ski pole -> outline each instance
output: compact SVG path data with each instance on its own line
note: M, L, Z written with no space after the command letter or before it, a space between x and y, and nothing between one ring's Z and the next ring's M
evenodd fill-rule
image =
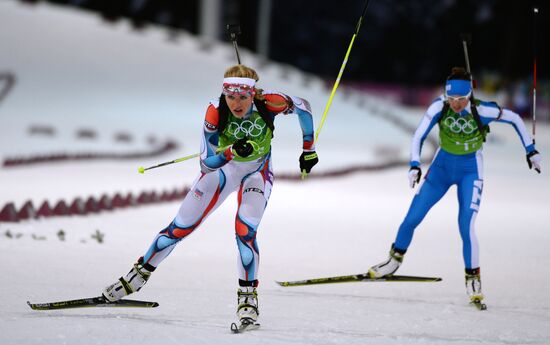
M233 44L235 51L238 63L240 66L241 62L237 43L237 36L241 34L241 30L240 25L236 24L228 24L226 28L229 34L229 36Z
M463 48L466 65L466 70L470 77L471 88L470 99L471 108L472 114L480 132L484 126L480 118L475 105L474 90L477 87L475 79L474 79L471 71L468 50L468 44L471 43L471 34L460 34L461 37ZM483 140L485 141L485 137Z
M201 154L200 153L196 153L187 156L170 161L165 162L160 164L145 168L141 166L138 168L138 172L142 174L146 171L148 170L157 168L168 165L184 161L197 157Z
M537 78L536 80L537 72L537 42L536 38L537 24L537 15L539 11L537 7L534 7L533 10L534 21L533 32L533 53L534 57L533 64L533 102L532 115L533 119L532 122L532 126L533 144L535 144L536 124L536 98Z
M194 158L200 156L200 153L196 153L187 156L170 161L165 162L149 167L145 168L141 166L138 168L138 172L142 174L146 171L152 169L158 168L164 166L189 160ZM250 140L246 141L251 144L253 146L254 150L258 150L260 146L256 143ZM218 153L224 151L229 147L232 145L230 145L216 149L216 153Z
M463 47L464 54L466 66L466 70L470 77L472 92L472 96L473 94L473 90L476 86L471 71L469 58L468 49L468 44L471 43L471 36L468 34L461 34L461 38Z
M336 90L338 87L345 68L353 45L356 37L358 34L362 24L365 15L370 2L370 0L367 0L361 15L356 26L356 28L349 45L343 61L337 77L332 89L329 99L326 105L318 128L315 134L315 143L317 143L319 135L326 120L327 115L333 100Z

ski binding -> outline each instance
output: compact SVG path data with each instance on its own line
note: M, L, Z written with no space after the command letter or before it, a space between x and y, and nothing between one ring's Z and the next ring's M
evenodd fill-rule
M231 324L231 331L234 333L244 333L244 332L258 329L260 326L260 324L255 322L254 320L248 318L245 318L241 319L240 324L234 323Z
M478 310L482 311L487 309L487 305L484 303L483 303L481 299L477 298L475 298L469 303L472 305L478 309Z

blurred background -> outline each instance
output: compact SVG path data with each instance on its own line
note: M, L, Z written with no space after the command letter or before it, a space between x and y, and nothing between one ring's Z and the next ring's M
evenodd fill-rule
M513 109L525 117L531 117L534 62L535 56L539 62L537 69L537 119L546 120L550 119L550 90L549 75L547 38L549 15L541 1L457 0L426 0L420 1L372 0L363 25L348 62L343 83L374 93L381 93L407 105L425 106L439 92L443 81L452 66L464 65L464 57L460 37L460 33L470 33L472 39L469 52L473 73L479 89L497 99L502 105ZM336 76L365 2L361 0L329 1L252 0L116 0L112 1L92 0L22 0L30 5L45 1L96 13L108 24L115 24L122 19L129 19L134 29L140 31L151 25L166 26L167 33L174 41L183 30L198 36L207 44L213 41L228 41L225 24L239 24L243 33L238 38L240 46L250 49L265 59L288 64L332 82ZM535 7L541 9L535 19Z

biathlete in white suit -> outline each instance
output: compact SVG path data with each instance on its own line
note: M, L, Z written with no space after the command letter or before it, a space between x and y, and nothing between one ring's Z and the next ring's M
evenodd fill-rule
M258 284L259 251L256 237L259 225L270 196L273 180L271 161L271 141L273 137L274 121L278 114L297 113L303 136L303 152L299 159L300 170L308 173L318 160L314 145L314 130L311 108L306 100L276 92L265 92L255 86L259 78L254 70L242 64L228 68L224 75L222 94L219 99L210 103L207 109L203 129L200 163L201 170L189 192L184 199L173 221L157 235L145 255L138 260L128 274L103 290L103 296L110 301L115 301L140 289L146 282L151 274L175 247L177 243L193 232L232 193L237 191L238 207L235 219L236 240L239 253L238 261L239 281L237 314L240 320L256 321L259 313L256 288Z
M405 218L401 224L387 260L370 268L369 273L371 277L381 277L392 274L398 269L411 242L415 230L429 211L443 196L452 185L457 185L459 208L458 224L463 246L463 256L465 267L466 290L472 301L483 299L480 276L479 244L476 235L475 221L481 201L483 186L483 161L482 146L488 131L488 124L492 122L508 123L514 127L525 149L528 166L541 173L541 157L535 148L534 142L527 131L519 115L507 109L503 109L493 102L486 102L471 98L472 93L470 76L463 68L455 67L447 79L445 94L439 97L429 106L414 135L412 143L409 178L411 188L421 180L420 155L424 140L434 126L439 125L439 147L424 179L418 188Z

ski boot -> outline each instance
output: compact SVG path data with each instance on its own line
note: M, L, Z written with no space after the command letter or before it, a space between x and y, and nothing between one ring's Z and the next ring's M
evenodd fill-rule
M118 281L105 288L102 293L103 296L107 301L112 302L116 301L132 293L140 290L149 278L155 267L147 264L143 265L143 258L140 258L138 261L128 273L125 277L120 277Z
M466 292L470 299L470 303L480 310L484 310L488 307L482 302L484 298L481 287L480 272L480 268L475 269L465 269L465 280Z
M235 333L241 333L245 331L253 330L259 328L260 324L257 321L259 313L258 308L258 296L255 285L258 285L256 280L252 286L241 286L237 292L238 301L237 316L239 320L239 324L233 323L231 326L231 330Z
M404 251L396 250L393 244L389 253L389 258L385 261L371 267L368 271L368 275L372 278L380 278L386 276L390 276L397 271L403 261L404 256L405 252Z
M241 322L246 321L253 323L257 321L259 313L258 308L258 297L257 292L255 287L240 287L237 292L238 300L237 317Z

